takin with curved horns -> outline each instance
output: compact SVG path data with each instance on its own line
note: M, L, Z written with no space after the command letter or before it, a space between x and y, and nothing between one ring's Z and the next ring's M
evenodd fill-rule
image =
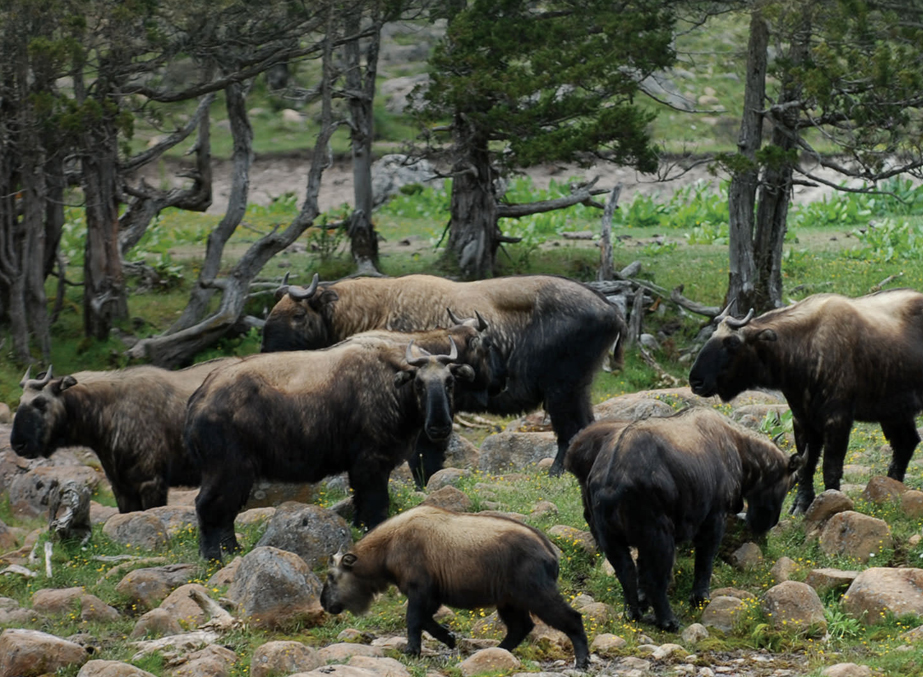
M748 388L780 389L792 410L796 448L804 457L793 514L805 512L814 499L813 476L823 449L823 476L825 489L839 489L851 428L854 420L879 423L894 452L887 476L902 481L919 438L914 418L923 408L923 294L907 289L894 289L853 299L835 294L817 294L784 308L774 310L747 321L724 319L701 350L690 372L689 381L694 393L729 400Z
M741 512L746 499L746 521L750 531L760 536L776 524L802 457L788 456L768 440L705 407L685 410L669 417L648 419L628 424L601 420L582 430L568 449L566 464L580 481L584 504L590 513L588 521L597 544L612 565L623 589L628 619L640 621L647 606L653 606L655 624L663 630L674 631L680 626L667 597L676 544L690 541L695 547L694 583L690 600L695 606L708 599L713 562L724 533L726 515ZM630 546L638 547L637 566L630 555Z
M521 413L544 405L559 443L551 474L560 474L567 445L576 433L594 420L589 388L608 351L615 345L616 361L620 361L622 348L618 338L628 333L621 312L602 295L581 283L561 277L539 275L508 277L471 282L456 282L429 275L412 275L396 278L356 278L321 284L316 275L308 289L283 284L277 292L280 298L264 324L262 352L321 349L360 331L376 329L416 331L446 326L446 308L468 318L479 312L490 326L488 333L508 380L504 391L490 395L486 405L468 401L459 401L459 409L508 415Z
M511 651L522 642L533 628L532 614L568 636L573 644L577 669L584 670L588 667L589 650L581 615L566 603L557 589L559 567L556 549L539 530L510 518L492 515L459 514L426 505L413 508L382 523L354 545L350 552L336 555L321 593L321 604L328 613L338 614L345 610L359 615L367 610L376 594L383 592L393 583L407 598L407 654L420 655L423 629L452 649L456 642L450 630L432 618L442 604L467 609L496 606L498 615L507 628L507 634L499 647Z
M233 523L257 477L295 482L312 482L347 471L355 509L355 524L373 527L388 517L388 481L391 470L410 456L417 436L423 434L434 440L446 440L452 431L456 379L476 383L485 362L483 350L477 348L477 328L464 325L445 330L412 334L377 332L372 335L361 335L324 350L255 355L213 374L189 400L184 436L190 453L202 467L201 489L196 500L201 555L210 559L220 559L222 550L238 550ZM439 348L438 333L449 354L427 354ZM427 349L414 356L418 342ZM464 356L455 344L467 346Z
M201 474L185 453L182 436L187 400L213 370L238 362L240 358L223 358L198 364L182 370L170 371L151 366L140 366L105 372L87 371L53 379L51 367L40 379L31 379L29 370L21 382L23 393L14 418L10 439L13 450L24 458L48 457L60 447L87 446L95 452L109 481L120 512L130 512L166 505L169 486L198 486Z

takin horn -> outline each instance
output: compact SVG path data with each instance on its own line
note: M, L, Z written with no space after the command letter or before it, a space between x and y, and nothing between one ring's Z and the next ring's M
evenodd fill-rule
M743 319L736 319L732 317L727 317L725 321L731 329L738 329L743 327L747 325L752 319L754 315L754 310L752 307L747 314Z
M413 340L408 344L405 355L405 361L411 366L419 367L428 363L431 358L442 364L447 364L455 361L458 356L458 350L453 338L449 336L450 346L450 353L447 355L433 355L422 348L418 348L421 355L417 357L412 356L412 349L414 344Z
M730 310L736 301L732 301L714 319L716 324L720 324L722 322L727 322L728 326L733 329L738 329L746 325L753 318L754 312L753 307L744 318L739 320L730 315Z
M480 332L485 331L489 326L480 313L476 309L475 314L477 321L476 329ZM466 324L467 320L458 317L448 306L446 309L451 321L456 325Z
M296 286L292 286L288 287L287 293L293 300L300 301L307 300L314 296L319 284L319 274L315 272L311 285L306 289ZM288 272L285 277L287 281Z
M31 364L27 369L27 370L23 378L20 382L20 386L24 389L30 387L37 389L41 389L50 382L53 377L51 364L43 377L35 379L31 379Z

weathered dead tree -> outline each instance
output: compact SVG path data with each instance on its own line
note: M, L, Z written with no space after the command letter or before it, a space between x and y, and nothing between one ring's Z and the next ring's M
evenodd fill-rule
M205 288L220 290L221 298L217 308L209 315L195 324L170 333L140 341L127 351L128 356L136 359L145 358L159 366L174 367L190 362L195 354L211 345L227 333L240 319L248 296L251 282L271 258L294 242L315 220L320 213L318 198L323 172L329 165L329 141L338 124L333 118L332 105L332 52L334 35L329 26L324 43L322 61L322 109L319 133L314 146L303 205L300 211L286 229L280 232L275 230L254 243L225 277L208 279L200 278L199 285ZM249 176L249 162L242 162L234 170L242 173L233 180L238 192L244 195L242 206L239 199L229 209L244 209L246 205L246 188ZM328 23L332 23L332 11L328 11ZM240 158L249 157L247 151L243 151ZM233 216L226 216L227 222L232 222ZM222 238L224 233L214 236Z
M600 241L600 266L596 280L608 280L612 279L614 274L613 263L613 250L611 234L612 228L612 222L622 188L622 184L620 183L614 186L607 200L602 219Z

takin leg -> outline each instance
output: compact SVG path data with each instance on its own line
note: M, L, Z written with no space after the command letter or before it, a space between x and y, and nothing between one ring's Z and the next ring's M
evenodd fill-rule
M725 527L725 515L721 513L716 514L712 513L701 526L693 541L695 552L694 579L690 602L693 607L698 607L708 600L710 595L710 581L713 570L713 564L723 536Z
M797 452L803 457L804 461L798 473L798 488L795 500L790 511L791 515L800 515L805 513L815 498L815 493L813 484L815 471L819 461L823 444L823 437L817 430L809 428L800 416L793 416L793 428Z
M249 473L227 468L216 474L203 474L202 485L196 500L196 509L199 525L199 546L200 554L204 559L221 561L221 549L231 552L240 550L234 530L234 521L240 509L246 502L254 480Z
M839 490L852 422L852 418L840 417L830 417L826 422L824 433L823 472L824 486L825 490Z
M422 633L424 629L450 648L454 648L455 644L454 638L449 631L434 620L433 616L440 606L440 602L433 594L428 585L419 585L405 591L408 600L406 617L408 642L404 653L413 656L420 655L422 647Z
M558 448L554 461L549 471L550 476L560 476L564 470L563 462L568 447L573 437L584 428L594 421L592 406L589 395L589 389L585 388L582 392L578 391L559 392L552 394L546 394L545 408L551 420L552 426L557 438Z
M507 628L507 633L499 647L506 650L511 651L519 645L531 631L534 627L534 623L531 618L529 611L525 608L514 605L497 606L498 616Z
M360 455L359 459L348 472L350 485L353 490L354 518L354 525L358 527L365 526L370 530L388 518L389 505L388 482L391 468L375 462L368 462Z
M881 422L882 431L893 449L892 458L888 472L888 477L903 482L906 470L916 447L920 440L913 417L902 419L895 419Z
M414 451L408 462L417 489L424 489L431 476L443 468L448 445L448 440L436 442L429 439L422 431L418 437Z
M670 606L667 593L673 568L675 546L673 536L662 522L666 519L662 519L644 530L638 544L638 565L641 587L653 608L655 625L664 631L675 632L679 627L679 623Z
M589 654L588 643L583 624L582 615L577 611L567 604L556 589L546 589L529 601L531 611L548 625L566 634L572 643L575 656L575 665L578 670L585 670L589 665Z
M144 509L141 497L134 487L113 483L112 490L120 513L126 513L140 511Z
M164 506L167 504L168 492L168 486L164 477L160 476L156 476L148 481L142 483L139 488L139 492L141 497L142 509L146 510L150 508Z
M622 587L625 604L626 617L632 621L641 621L643 611L639 599L638 571L627 544L619 542L612 542L607 538L603 549L607 558L614 568L617 577Z

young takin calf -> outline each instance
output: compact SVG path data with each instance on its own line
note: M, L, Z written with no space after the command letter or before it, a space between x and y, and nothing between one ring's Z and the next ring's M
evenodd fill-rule
M768 440L736 425L712 409L691 408L670 417L649 419L629 424L606 421L596 422L577 435L569 449L565 466L578 474L594 537L614 568L622 586L629 620L640 620L648 603L653 606L656 626L674 632L680 625L670 606L667 595L676 543L693 542L695 550L694 584L690 602L697 605L708 598L713 561L723 536L726 515L740 512L747 501L746 525L756 534L762 534L775 525L801 459L796 455L789 457ZM631 545L638 548L637 567L629 552ZM587 471L589 459L596 457L584 479L578 473Z
M511 519L497 516L459 514L428 506L418 506L384 522L370 532L347 553L335 557L322 591L321 604L326 611L335 614L348 610L357 615L366 612L374 597L393 584L407 597L408 654L417 655L421 652L421 637L423 629L452 649L456 642L450 631L435 621L433 615L442 604L467 609L495 606L508 631L500 648L512 650L522 642L534 626L530 614L534 614L549 625L565 633L573 644L577 669L588 667L588 645L580 613L565 603L556 586L559 569L555 548L540 531Z

